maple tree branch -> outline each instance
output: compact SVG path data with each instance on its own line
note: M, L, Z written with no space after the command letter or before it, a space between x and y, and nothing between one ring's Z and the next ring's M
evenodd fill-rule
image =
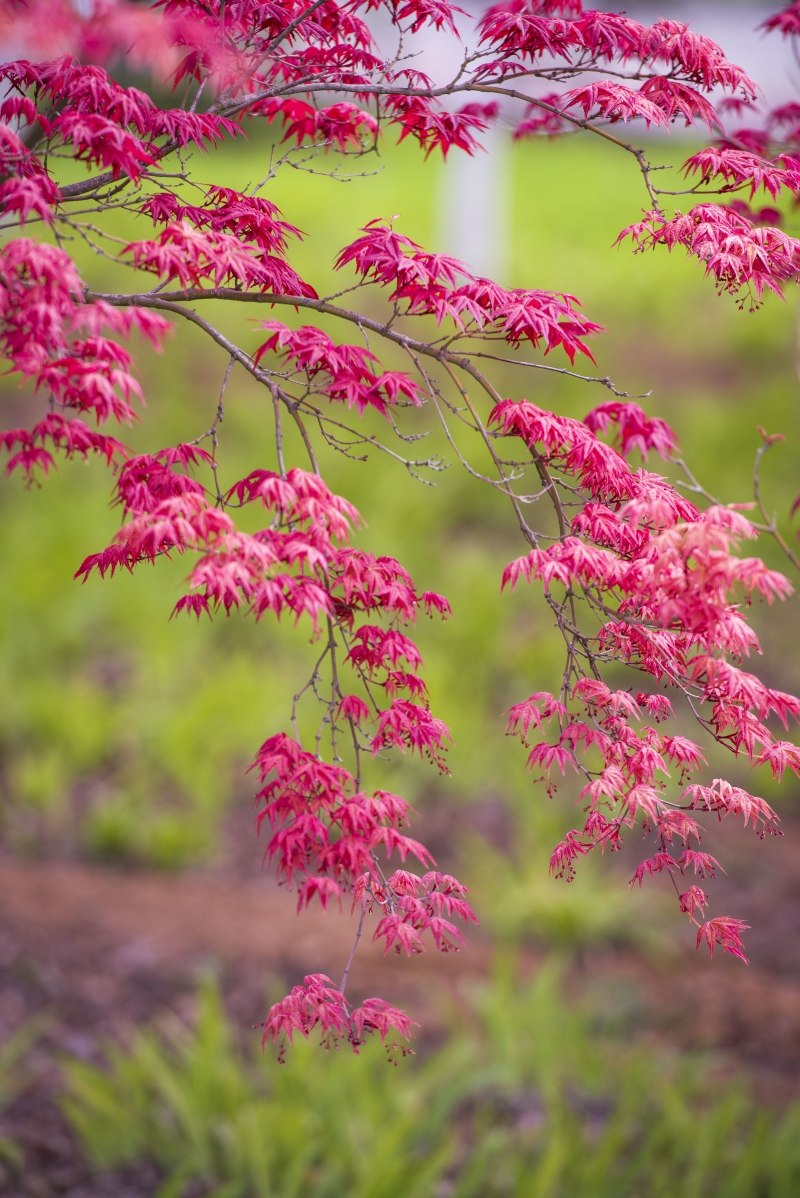
M70 200L82 196L119 181L119 171L111 170L78 183L64 185L59 188L62 199ZM173 138L161 147L151 147L154 157L155 164L178 149L180 144L178 140ZM134 182L130 177L126 177L115 191L120 191L126 186Z
M652 394L652 390L646 393L634 395L627 392L618 390L609 376L602 377L586 376L580 374L567 368L561 368L542 363L535 363L519 359L490 354L480 351L467 351L459 349L459 353L468 358L478 358L556 373L582 381L599 384L607 388L618 398L631 399L642 399L647 398Z
M760 512L765 522L765 531L773 537L785 555L796 569L800 570L800 561L778 530L776 520L776 515L769 517L762 498L760 484L760 466L763 455L772 447L779 438L775 435L770 436L760 429L763 440L762 444L756 451L754 464L753 483L754 496Z
M362 907L355 939L347 962L339 988L343 995L345 991L349 973L355 954L362 932L366 908L366 895L362 899Z
M250 66L237 82L237 87L243 79L251 79L276 47L289 36L315 11L324 5L329 0L316 0L313 4L288 23L285 28L270 41L261 53L260 57L255 64ZM223 103L220 108L224 109Z
M410 98L437 99L464 93L493 94L521 101L528 105L535 105L586 132L590 132L619 147L636 158L654 209L660 212L660 206L650 178L651 167L647 162L645 151L637 148L589 121L570 114L545 101L501 84L483 84L471 81L434 88L395 87L368 83L353 85L336 82L294 84L281 88L270 88L245 99L227 105L220 113L231 117L264 100L295 94L310 94L316 91L337 92L361 96L388 97L401 96ZM523 77L535 77L535 72L526 72Z
M250 357L231 342L213 326L177 300L190 301L205 299L234 299L240 302L280 303L310 308L368 328L373 332L407 349L435 359L444 365L465 397L502 479L515 510L522 532L531 545L537 544L536 535L525 520L515 495L508 487L508 481L489 438L468 397L449 368L451 364L459 366L472 376L497 404L503 399L485 377L468 359L459 353L445 350L396 332L378 321L321 300L295 296L279 296L274 293L239 291L232 288L218 288L211 290L198 288L154 296L147 292L127 295L108 293L86 292L86 300L101 299L115 306L148 306L176 313L195 323L238 360L259 381L272 385L269 375L255 366ZM546 464L534 449L531 455L544 487L549 492L558 519L561 538L567 535L565 514L554 481ZM283 400L298 425L311 461L316 461L308 435L293 402L281 392Z
M267 381L268 376L253 365L252 359L185 304L197 301L223 299L238 302L306 308L344 320L379 336L405 349L464 369L483 387L497 404L502 398L464 353L457 350L448 350L396 331L384 323L357 312L343 308L326 301L303 296L241 290L224 287L212 289L191 288L173 292L151 293L115 293L88 291L84 294L87 300L99 299L118 307L139 306L160 309L180 315L201 327L229 352L234 352L243 366L260 381ZM606 380L585 378L601 385L607 386ZM536 366L526 362L517 362L522 367Z
M697 210L671 222L659 209L651 162L606 126L637 115L655 126L710 113L714 86L746 96L754 86L710 41L666 22L644 29L600 12L572 23L573 5L540 5L534 23L494 10L483 19L480 50L465 49L448 83L434 87L411 64L402 39L427 23L441 34L452 13L432 0L377 1L400 34L392 63L371 55L370 30L348 5L302 0L296 17L186 0L200 20L180 27L184 104L169 110L76 58L7 64L9 125L3 154L2 203L9 224L47 230L56 245L14 236L0 255L6 297L0 339L9 367L47 394L42 420L2 434L10 473L20 468L29 485L55 465L54 451L107 458L125 521L110 546L84 560L77 576L104 575L180 551L198 555L177 611L213 614L244 605L258 619L269 610L311 617L314 643L328 633L310 677L292 702L291 729L265 740L254 761L261 778L259 825L268 817L279 879L300 882L300 905L351 889L362 896L361 919L339 992L316 974L273 1007L265 1027L276 1040L321 1024L326 1043L410 1023L385 1003L347 1017L344 990L369 903L383 907L377 938L415 952L424 929L446 950L442 911L468 910L460 883L431 871L421 880L401 868L387 882L375 846L426 862L426 850L401 834L409 804L385 792L361 793L361 749L419 751L444 770L445 725L429 713L418 648L403 632L421 609L447 615L447 600L417 588L399 561L360 550L350 537L359 513L320 476L315 438L353 459L369 444L412 467L445 468L438 455L415 463L328 414L321 397L382 412L405 442L394 411L431 400L452 449L469 472L510 499L530 551L507 564L501 585L538 582L566 649L555 687L511 708L523 732L557 716L557 741L534 743L529 758L554 790L553 773L571 764L588 782L587 824L555 848L551 868L571 873L573 859L642 821L660 851L636 873L684 870L668 851L677 803L665 794L666 757L680 765L680 785L703 758L698 745L630 724L642 707L665 719L670 705L659 695L609 689L599 671L624 664L657 684L678 686L705 733L734 753L800 774L800 747L774 739L766 715L800 715L800 699L773 690L736 666L754 639L734 597L785 597L789 584L757 558L736 557L737 545L755 529L770 534L797 565L761 498L760 467L772 439L765 434L754 464L754 494L764 525L746 524L734 507L698 513L667 480L624 462L633 445L668 456L675 441L673 430L632 403L603 403L581 422L502 396L482 371L484 358L600 384L621 400L636 400L604 379L509 357L522 343L587 353L583 338L600 331L565 293L503 288L399 235L390 222L369 222L336 263L355 263L359 283L323 299L284 293L304 287L288 259L288 236L299 233L259 191L282 164L304 170L328 148L356 158L373 151L387 122L428 150L473 149L496 104L448 113L439 101L499 97L534 113L516 132L586 131L636 157L654 212L626 231L637 247L680 244L703 262L720 289L755 299L796 275L797 239L716 204L701 229ZM146 308L192 322L227 353L227 367L214 422L193 441L135 456L102 429L109 417L125 422L140 391L123 338L135 328L157 346L170 325ZM271 393L279 473L259 467L221 493L217 451L227 383L236 361ZM298 147L270 158L266 179L242 190L200 184L187 169L191 152L239 131L229 121L261 106ZM76 218L121 212L150 219L152 239L133 242L114 261L157 276L151 291L134 295L85 290L69 250L79 235L96 254L124 240ZM703 196L799 186L787 158L781 170L734 137L731 148L712 147L689 160L703 177L680 194ZM275 337L250 354L196 310L208 298L314 314L302 330L270 320ZM693 808L774 818L764 801L720 779L691 791ZM333 302L369 284L392 289L384 324ZM740 956L739 921L722 918L701 925L698 934ZM282 407L295 423L312 470L286 466ZM533 80L561 83L584 75L593 82L551 102L524 93ZM52 171L66 162L115 167L58 191ZM259 501L271 512L268 527L252 534L234 524L230 512ZM383 368L370 339L401 348L421 377ZM367 345L336 345L320 325L326 316L355 325ZM556 30L565 64L532 65L531 46ZM529 529L522 508L548 495L547 534ZM490 459L485 474L473 469L459 447L479 436ZM299 744L300 701L316 727L316 754ZM344 720L351 726L356 776L342 766ZM343 697L338 674L352 665L359 693ZM678 834L687 847L700 832L688 816ZM528 496L514 490L535 474L543 489ZM208 113L197 112L210 86L222 89ZM599 748L603 769L590 770L581 756ZM597 438L611 421L619 437L610 447ZM595 82L599 73L643 88ZM683 466L692 492L710 498ZM176 153L174 172L159 162ZM374 709L379 731L366 731Z

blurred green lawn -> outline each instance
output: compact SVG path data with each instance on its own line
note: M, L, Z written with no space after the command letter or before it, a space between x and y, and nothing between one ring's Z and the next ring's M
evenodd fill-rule
M0 760L4 841L19 853L80 853L171 868L216 856L222 819L233 804L249 802L244 767L263 738L288 725L292 695L310 673L309 630L234 615L211 624L168 619L189 565L182 560L81 587L71 577L84 557L110 542L119 517L108 505L110 477L97 463L74 463L27 493L18 477L0 482ZM644 406L675 426L694 472L725 502L749 500L757 423L789 437L767 462L765 495L785 523L790 503L799 489L795 301L770 300L756 313L740 312L730 297L718 297L697 266L676 255L638 255L612 245L620 229L638 219L644 195L635 163L606 146L570 139L517 146L512 153L512 284L573 292L608 332L596 342L597 371L631 393L654 391ZM531 789L520 748L503 738L503 709L559 676L560 652L543 603L527 589L500 596L501 568L522 549L501 498L454 466L425 487L380 453L359 465L326 451L320 455L328 483L356 504L368 522L359 543L400 559L421 586L449 596L453 619L418 628L434 710L454 731L448 780L404 758L371 775L400 788L418 808L439 798L464 805L489 798L505 802L517 823L521 864L514 882L545 922L615 921L615 906L579 916L581 888L554 900L544 864L551 841L572 810ZM266 190L292 222L311 235L292 252L292 262L320 293L350 285L350 275L333 275L332 259L369 219L399 214L397 228L430 248L447 167L404 145L384 152L379 174L345 183L285 168ZM138 355L149 409L128 442L142 451L197 437L212 420L227 360L197 329L180 327L162 357L145 349ZM271 404L237 367L228 389L220 452L223 484L256 467L275 467ZM503 391L580 418L609 392L562 376L500 367L497 377ZM236 186L267 174L272 142L257 137L198 159L198 178ZM800 685L800 654L785 652L798 612L793 598L779 615L755 614L768 653L762 667L769 682L786 690ZM255 315L210 305L202 311L250 349L259 343ZM92 286L118 286L119 269L81 249L75 250ZM28 420L37 410L7 383L2 393L6 426ZM653 142L653 160L678 163L692 151L690 142ZM498 906L497 887L475 866L487 909ZM452 455L435 432L424 449ZM340 340L352 339L329 320L323 327ZM370 431L386 432L377 416L364 420ZM289 460L305 465L289 435ZM292 310L257 313L295 321ZM425 412L411 418L422 428L433 422ZM134 225L120 221L120 236L134 235ZM763 555L780 564L770 544Z

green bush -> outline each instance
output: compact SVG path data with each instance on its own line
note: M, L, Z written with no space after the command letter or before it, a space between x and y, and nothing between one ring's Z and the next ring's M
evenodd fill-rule
M130 1048L108 1047L106 1071L74 1060L65 1063L68 1090L63 1107L95 1167L105 1169L144 1159L154 1162L165 1176L158 1198L178 1198L192 1181L219 1198L511 1198L793 1198L800 1190L800 1103L778 1116L755 1108L744 1085L706 1059L671 1056L623 1041L611 1010L598 1019L602 1004L573 1005L565 1001L559 965L554 961L521 986L510 963L489 985L464 1000L464 1018L443 1047L421 1059L388 1066L379 1045L368 1045L358 1057L344 1049L328 1053L300 1040L281 1067L273 1053L240 1053L212 983L201 987L194 1031L176 1022L137 1034Z
M419 1073L389 1067L379 1050L356 1056L343 1050L329 1055L302 1041L291 1050L289 1066L279 1067L272 1053L251 1061L237 1051L214 985L206 984L199 993L197 1023L192 1033L175 1021L156 1031L138 1032L130 1051L108 1048L108 1073L74 1060L65 1064L69 1089L63 1108L94 1163L101 1169L147 1159L156 1163L167 1176L159 1198L180 1194L189 1180L201 1180L222 1198L251 1195L287 1198L346 1194L351 1198L390 1198L430 1194L450 1155L445 1119L446 1095L430 1070Z

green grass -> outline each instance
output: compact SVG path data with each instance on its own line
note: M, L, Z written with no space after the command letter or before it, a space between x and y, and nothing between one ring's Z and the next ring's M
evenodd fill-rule
M19 1026L0 1047L0 1116L30 1082L29 1072L25 1064L25 1057L40 1038L47 1022L46 1018L34 1016ZM0 1185L6 1176L4 1164L16 1172L23 1167L23 1155L17 1143L9 1137L0 1135Z
M67 1092L62 1105L90 1160L100 1171L143 1160L153 1161L165 1178L157 1198L179 1198L191 1182L219 1198L541 1198L794 1198L800 1183L800 1104L778 1116L755 1108L744 1085L709 1059L672 1057L618 1038L621 1031L593 995L592 1008L566 1003L555 961L521 985L510 962L482 991L463 997L460 1029L446 1044L421 1061L389 1066L379 1045L368 1045L357 1057L344 1048L328 1053L302 1040L289 1050L287 1064L279 1065L274 1054L240 1050L211 983L201 990L194 1030L176 1022L138 1033L128 1049L109 1047L105 1070L74 1060L65 1062Z
M263 737L288 724L290 695L310 670L309 630L234 617L211 625L167 620L189 564L181 561L79 588L71 576L85 555L110 542L119 515L108 507L109 477L97 464L68 464L40 490L25 492L18 478L0 483L0 753L5 841L21 852L71 851L174 868L215 855L225 811L248 798L243 769ZM698 268L675 255L637 256L611 246L620 228L637 218L643 197L635 166L605 146L570 140L519 146L511 154L513 283L572 291L610 332L597 340L597 370L633 392L655 388L647 407L674 423L697 474L726 501L748 499L757 422L794 436L794 443L774 450L766 474L766 496L784 515L794 494L797 430L794 305L771 300L756 314L739 313L729 298L718 299ZM530 592L499 596L499 573L520 546L501 499L453 465L428 489L378 454L358 466L326 450L322 468L333 488L355 502L369 524L359 537L363 546L398 556L424 588L443 591L453 603L452 621L418 628L434 710L453 728L452 780L440 779L404 758L372 775L404 791L417 806L444 797L456 803L496 796L519 812L525 845L545 846L569 815L543 798L533 808L520 750L504 740L502 711L522 695L550 685L560 668L560 649L545 609ZM445 168L405 145L384 151L381 174L344 184L308 174L281 172L268 193L309 236L293 254L297 268L322 291L350 282L330 269L335 253L369 218L400 213L398 228L425 243L433 236ZM149 411L129 439L140 450L193 438L209 425L226 361L195 329L178 328L163 357L143 350L140 360ZM220 451L223 483L256 466L274 467L271 407L238 369L231 378ZM578 416L608 395L594 386L531 370L516 374L499 369L503 391ZM199 177L239 185L264 173L272 143L257 138L199 159ZM797 610L793 599L780 616L756 620L773 655L764 663L769 683L790 690L800 684L800 656L785 652ZM252 312L227 311L217 304L213 318L250 348L257 344ZM78 256L92 283L113 286L118 269L81 251ZM691 148L654 145L654 158L679 161ZM18 423L22 401L9 388L0 397ZM435 433L426 446L450 454ZM524 859L541 868L542 846ZM288 460L302 462L290 434ZM383 431L378 417L365 422L370 431Z

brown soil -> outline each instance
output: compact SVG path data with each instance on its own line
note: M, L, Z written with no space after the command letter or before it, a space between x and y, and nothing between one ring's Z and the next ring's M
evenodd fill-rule
M294 896L242 865L176 876L123 872L77 862L27 862L0 860L0 1043L32 1013L47 1013L47 1027L28 1061L33 1084L10 1106L0 1126L0 1135L13 1137L23 1150L26 1168L20 1173L0 1163L0 1193L15 1198L68 1195L72 1198L144 1198L158 1187L150 1166L111 1175L93 1176L60 1115L53 1096L59 1082L54 1057L61 1051L99 1062L104 1036L125 1037L128 1030L169 1008L189 1019L198 975L212 969L220 979L231 1018L243 1029L262 1021L271 995L310 972L325 972L338 981L353 942L354 925L347 912L313 910L296 919ZM755 959L749 969L730 959L709 961L681 951L660 963L623 950L600 952L581 962L575 980L582 988L588 977L635 1010L636 1024L677 1045L722 1048L751 1071L763 1097L782 1102L796 1094L800 1062L800 829L797 823L780 842L759 843L736 828L719 850L730 870L717 887L718 905L754 925L747 939ZM486 972L492 947L478 935L460 955L385 959L365 934L349 982L354 999L378 993L405 1007L424 1024L422 1047L437 1040L439 995L467 976Z

